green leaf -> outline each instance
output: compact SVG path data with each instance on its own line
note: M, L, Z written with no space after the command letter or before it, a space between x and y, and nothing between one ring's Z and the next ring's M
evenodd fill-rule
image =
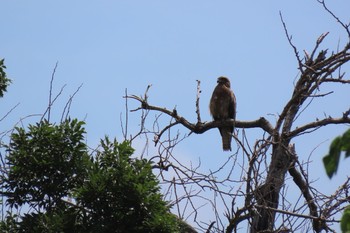
M109 232L113 229L117 229L121 232L147 232L154 233L177 232L177 223L175 218L169 211L169 207L162 197L157 177L152 172L151 162L145 159L139 159L132 156L134 151L129 142L125 141L120 143L107 137L105 137L96 153L94 161L94 167L89 172L87 178L81 187L75 190L75 199L79 205L83 206L88 209L86 228L91 232Z
M324 157L323 160L324 165L326 170L326 172L329 178L333 178L332 177L337 171L339 163L340 153L341 155L342 138L339 136L333 140L333 141L330 147L330 149L329 154Z
M341 219L341 229L343 233L349 233L350 231L350 206L348 206L345 210Z
M342 139L342 151L345 151L345 158L349 157L350 155L350 130L348 130L343 134Z
M58 125L52 124L45 120L33 125L29 125L27 130L17 127L11 137L11 142L8 148L9 153L7 157L9 169L8 175L0 187L6 189L8 193L12 194L8 196L7 203L10 205L21 205L27 203L32 206L36 206L48 208L62 204L61 198L66 196L73 192L75 188L81 185L84 181L89 158L87 148L84 139L85 130L82 126L82 122L68 120Z
M6 67L4 64L4 59L0 59L0 97L3 97L4 94L7 90L8 85L11 83L11 80L7 78L6 73L5 71Z

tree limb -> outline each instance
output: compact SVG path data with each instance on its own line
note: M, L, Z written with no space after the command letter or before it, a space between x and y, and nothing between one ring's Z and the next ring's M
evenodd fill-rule
M201 134L213 128L216 128L220 126L233 126L233 125L237 128L260 128L270 134L273 134L273 128L270 122L263 117L256 120L250 121L236 121L232 120L220 121L212 121L204 123L198 122L195 124L190 122L186 119L178 114L176 109L172 110L173 111L163 108L157 106L149 105L146 100L140 97L133 95L129 96L124 97L129 98L137 100L141 103L141 107L130 111L137 111L142 109L147 110L151 110L160 112L165 114L173 118L177 122L170 125L173 126L179 123L181 124L192 132L197 134Z
M316 232L320 232L325 226L324 219L321 219L319 216L317 207L315 203L314 198L310 193L308 184L305 182L300 173L296 168L295 165L295 161L292 166L289 169L289 173L293 178L293 180L300 190L305 199L310 211L310 215L314 217L313 220L313 228Z
M310 129L314 129L331 124L339 124L350 123L350 119L347 115L346 117L338 118L331 118L331 117L320 120L313 122L307 124L297 128L289 133L287 136L288 138L292 138L301 134Z

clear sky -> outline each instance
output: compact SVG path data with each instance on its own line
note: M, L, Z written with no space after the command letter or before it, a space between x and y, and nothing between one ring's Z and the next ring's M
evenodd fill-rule
M86 120L88 143L94 146L104 134L121 139L120 114L125 114L123 95L127 87L129 94L142 95L148 84L152 84L149 94L151 104L171 109L176 106L178 113L192 122L196 121L195 108L196 80L201 80L201 107L202 121L209 121L208 103L217 77L223 75L229 77L238 102L237 120L252 120L264 116L274 125L276 115L280 113L291 95L294 81L298 74L296 59L287 41L279 15L281 11L294 42L300 51L311 51L318 36L325 32L330 32L322 47L336 50L339 41L342 46L346 38L342 29L316 0L300 1L234 1L230 0L216 1L201 0L183 1L114 1L110 0L90 1L42 1L3 0L1 4L0 58L5 58L8 77L14 80L1 102L0 118L19 102L19 106L0 124L1 132L12 127L21 117L44 112L47 106L50 79L54 66L58 62L53 93L58 93L63 84L67 86L54 108L53 119L59 121L64 104L81 84L84 84L74 99L71 108L71 116ZM330 181L326 176L321 161L327 151L331 139L345 131L347 126L331 127L322 129L311 135L305 135L294 141L299 158L306 160L311 153L311 176L321 190L333 191L348 174L350 159L344 161L336 177ZM221 140L217 130L211 130L203 135L192 135L173 152L186 161L204 161L204 170L213 169L216 163L224 160L229 155L221 151ZM315 100L297 121L295 126L329 115L338 117L349 108L349 87L329 85L321 91L336 91L332 96ZM345 22L350 22L350 1L336 0L328 3L330 8ZM129 133L137 133L139 121L138 113L130 113ZM261 130L246 130L252 144L261 134ZM30 117L23 122L27 123L37 121L41 117ZM137 103L129 101L129 108L137 108ZM179 128L183 134L188 132Z

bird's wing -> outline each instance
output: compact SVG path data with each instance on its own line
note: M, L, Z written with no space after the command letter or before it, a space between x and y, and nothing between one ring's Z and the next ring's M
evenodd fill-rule
M236 119L236 99L234 94L231 90L231 95L229 107L228 112L229 110L229 116L233 118L231 119Z

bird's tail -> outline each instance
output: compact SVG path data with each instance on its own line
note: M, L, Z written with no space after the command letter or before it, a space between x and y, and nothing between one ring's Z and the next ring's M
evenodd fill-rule
M230 131L230 129L226 129L224 128L220 130L220 131L222 138L222 142L223 150L226 151L231 151L231 147L232 135Z

